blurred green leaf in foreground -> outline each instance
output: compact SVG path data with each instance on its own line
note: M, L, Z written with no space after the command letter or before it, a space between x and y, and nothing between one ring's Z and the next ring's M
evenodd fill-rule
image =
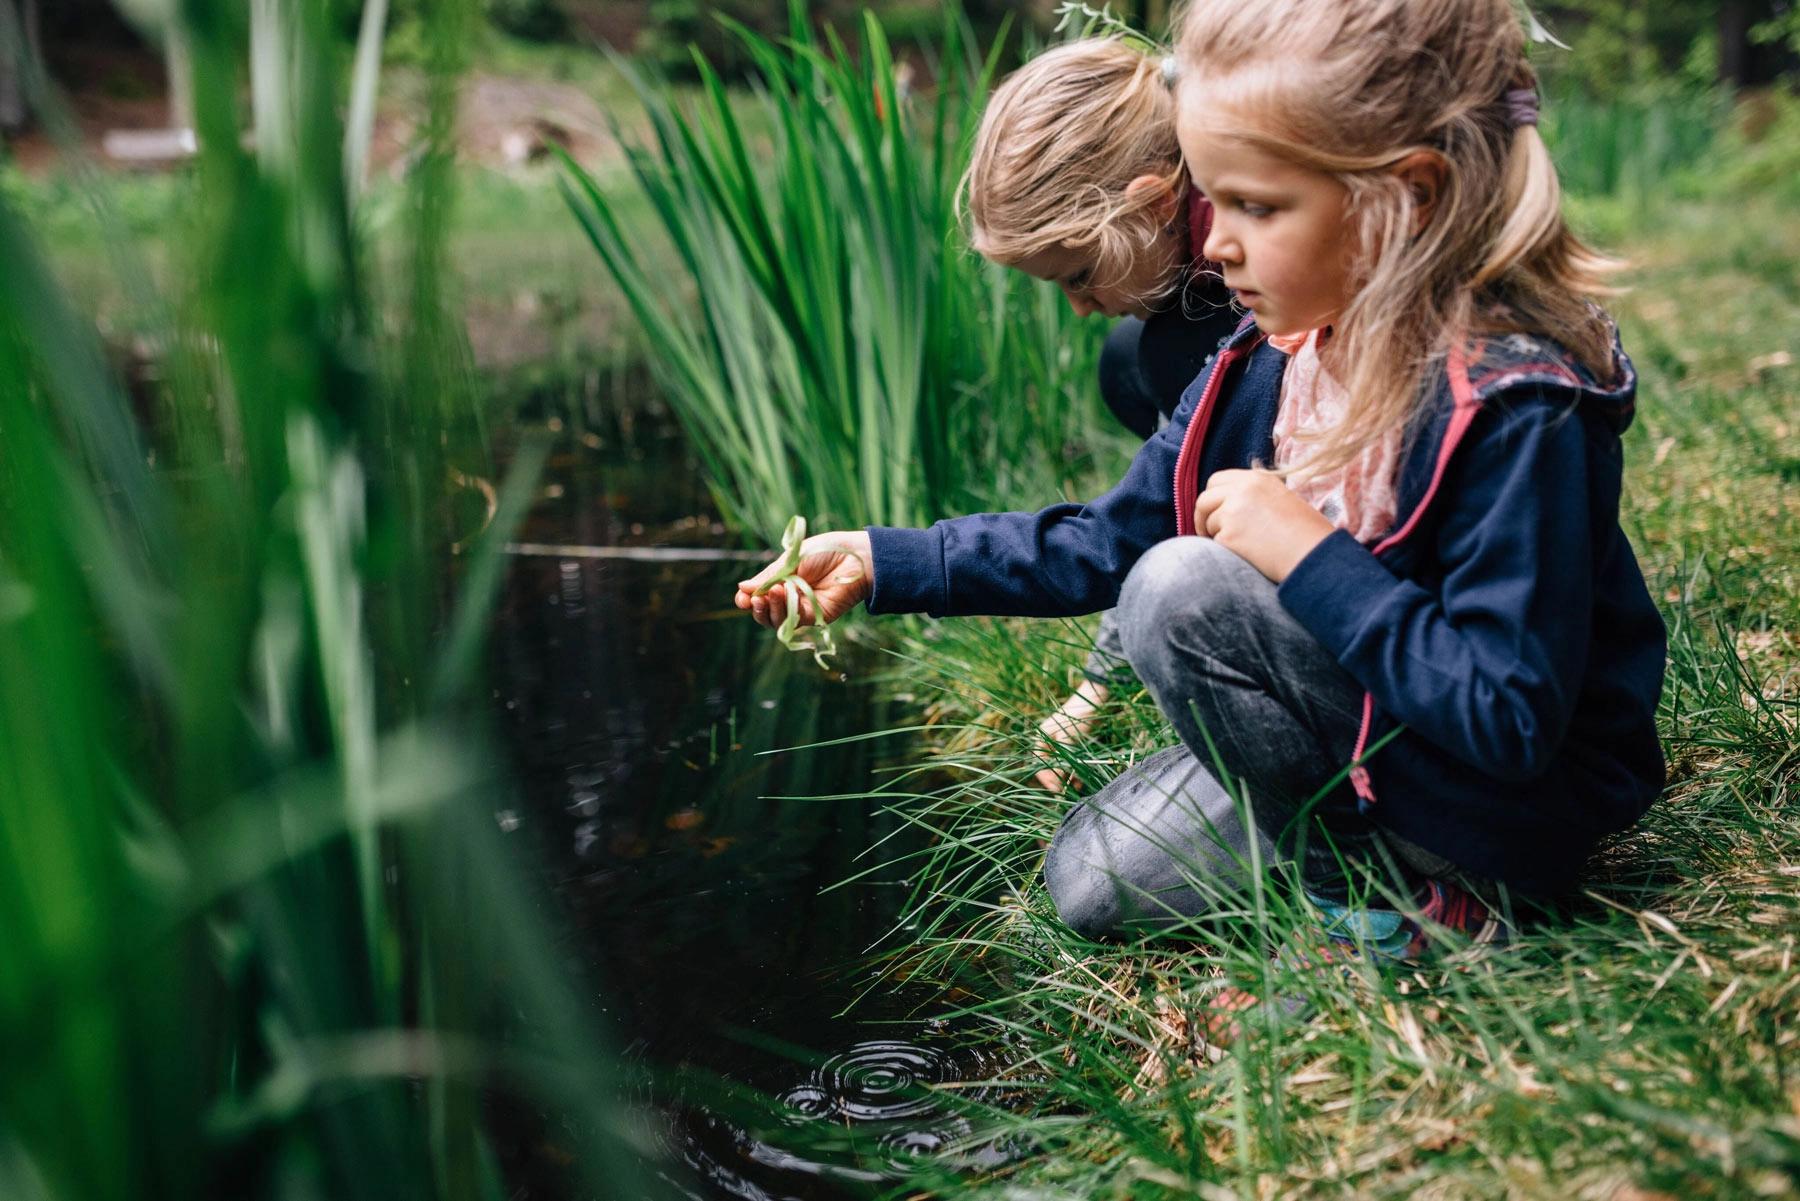
M185 0L172 16L192 63L197 132L196 203L175 231L151 378L129 386L110 369L95 333L65 301L24 223L0 206L0 710L0 1195L10 1198L289 1197L501 1197L501 1177L484 1114L491 1094L527 1097L559 1114L569 1162L624 1196L657 1195L632 1145L600 1034L574 999L536 911L503 856L490 815L504 801L470 696L508 515L542 455L521 453L494 522L453 573L449 472L491 470L469 395L464 348L443 307L443 244L450 193L448 130L466 4L451 0L430 7L433 95L408 186L405 324L390 334L376 328L354 198L378 54L363 53L352 88L329 0ZM57 99L35 78L33 101L54 126Z

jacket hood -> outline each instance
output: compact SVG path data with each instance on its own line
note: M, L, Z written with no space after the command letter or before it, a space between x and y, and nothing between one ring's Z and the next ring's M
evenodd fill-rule
M1623 433L1634 419L1637 374L1613 327L1610 379L1600 380L1559 343L1538 335L1511 333L1473 339L1464 346L1462 357L1472 396L1483 403L1507 390L1536 387L1575 393L1578 405L1600 416L1615 433ZM1220 343L1220 350L1243 351L1259 343L1264 337L1252 316L1246 316L1231 336Z
M1515 333L1484 338L1471 342L1465 352L1469 383L1475 399L1484 402L1502 392L1533 386L1575 393L1578 405L1602 418L1615 433L1622 433L1634 420L1637 379L1635 368L1622 349L1615 327L1612 343L1610 380L1599 379L1558 343L1532 335Z

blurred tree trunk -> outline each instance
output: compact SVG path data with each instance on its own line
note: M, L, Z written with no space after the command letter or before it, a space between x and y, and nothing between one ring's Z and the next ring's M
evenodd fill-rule
M1748 59L1750 20L1748 3L1744 0L1721 0L1718 22L1718 42L1719 48L1718 77L1721 82L1742 86L1744 69Z
M1719 50L1718 75L1720 82L1739 88L1771 83L1780 73L1780 47L1756 44L1749 35L1757 24L1772 19L1776 14L1776 0L1720 0L1717 29Z
M165 34L164 57L167 80L169 109L168 126L172 129L193 129L194 118L191 68L184 29L180 21L171 21Z
M21 22L14 0L0 0L0 133L12 133L25 128L27 114L24 99L23 72L24 55L32 42L26 23ZM27 21L35 25L33 8L28 1Z

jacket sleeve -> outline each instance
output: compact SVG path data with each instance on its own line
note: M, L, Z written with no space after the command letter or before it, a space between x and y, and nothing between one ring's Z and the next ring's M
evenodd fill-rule
M1191 398L1180 405L1170 423L1142 447L1119 485L1089 504L1062 503L1038 511L974 515L940 521L925 530L870 526L874 582L867 608L874 613L922 612L935 617L973 615L1073 616L1113 606L1129 568L1152 545L1174 535L1173 484L1175 464L1193 407Z
M1617 440L1608 432L1611 456L1595 467L1585 421L1568 407L1528 401L1508 406L1502 398L1479 413L1442 482L1434 551L1444 574L1435 590L1396 575L1368 549L1340 530L1327 538L1282 583L1279 600L1368 689L1379 707L1448 753L1498 780L1527 780L1546 770L1562 742L1584 674L1589 649L1595 565L1595 516L1614 524L1618 497Z

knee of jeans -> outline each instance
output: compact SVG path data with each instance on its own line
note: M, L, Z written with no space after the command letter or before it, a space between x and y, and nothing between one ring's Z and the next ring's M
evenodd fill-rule
M1104 869L1105 849L1098 838L1090 832L1070 830L1066 825L1056 836L1046 856L1044 871L1045 885L1060 920L1079 935L1091 939L1100 939L1117 932L1126 916L1118 882Z
M1171 538L1152 547L1137 561L1124 583L1117 608L1120 633L1129 661L1141 671L1144 663L1179 619L1203 614L1214 620L1227 608L1234 588L1242 587L1241 572L1252 569L1239 557L1208 537Z

